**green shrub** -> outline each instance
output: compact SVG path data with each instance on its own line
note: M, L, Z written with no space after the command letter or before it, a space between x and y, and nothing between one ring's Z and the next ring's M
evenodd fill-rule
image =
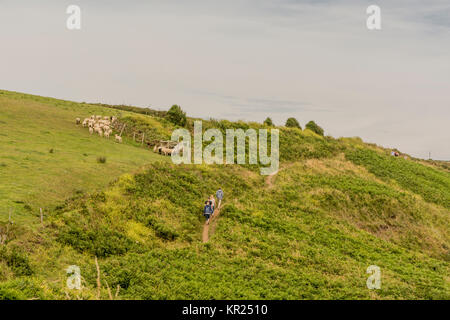
M263 124L267 126L273 126L273 122L271 118L269 117L268 117L264 120Z
M292 118L288 118L285 125L287 127L300 128L301 130L301 127L299 123L296 118L290 117Z
M182 110L180 106L176 105L173 105L169 110L166 115L166 118L171 122L176 125L178 125L184 127L186 124L186 113Z
M27 298L26 297L20 289L15 288L11 288L0 286L0 300L24 300Z
M149 217L147 224L147 225L152 227L154 230L157 236L163 239L172 241L176 239L179 235L176 231L172 230L169 226L159 223L152 217Z
M73 224L72 226L67 227L59 234L58 239L61 243L70 245L80 252L88 252L99 257L105 257L124 254L133 247L133 242L121 233L110 229L105 226L90 230L86 230Z
M13 247L12 249L7 249L9 248L2 246L4 247L0 247L0 260L5 261L8 266L9 266L16 276L28 276L33 274L33 272L28 259L28 256L17 247Z
M0 300L19 300L42 299L57 299L49 289L45 293L42 287L42 280L40 279L29 277L22 277L19 278L0 283ZM61 299L61 296L57 297Z
M324 130L313 121L311 120L306 124L305 128L310 130L314 132L319 135L323 136L324 134Z

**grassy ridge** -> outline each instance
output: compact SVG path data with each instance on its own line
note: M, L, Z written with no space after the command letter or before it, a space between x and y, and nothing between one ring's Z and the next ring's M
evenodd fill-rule
M450 177L450 173L435 169L429 166L425 166L415 162L399 158L383 155L369 149L356 148L346 151L346 157L357 165L361 165L365 167L372 173L386 181L393 179L402 187L420 195L426 200L443 206L450 209Z

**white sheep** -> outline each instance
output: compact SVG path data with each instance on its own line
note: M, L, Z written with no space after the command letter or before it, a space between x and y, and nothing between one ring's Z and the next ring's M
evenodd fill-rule
M113 131L111 127L112 123L117 120L117 117L111 116L112 117L106 116L92 115L88 118L85 118L83 122L83 127L88 127L90 134L96 133L100 136L109 139ZM116 142L122 143L122 137L116 134L115 139ZM77 122L78 120L80 118L77 118Z
M81 123L81 119L80 118L76 118L76 123L77 125Z

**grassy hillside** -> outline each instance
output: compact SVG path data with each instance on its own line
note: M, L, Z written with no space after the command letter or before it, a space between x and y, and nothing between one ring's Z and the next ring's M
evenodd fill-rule
M85 192L103 188L121 174L132 171L144 164L161 158L153 153L127 144L119 145L112 139L107 140L96 135L90 135L87 129L75 125L75 117L87 117L92 114L107 115L118 115L119 111L102 107L4 91L0 91L0 143L1 147L0 158L0 222L7 222L9 209L13 208L13 219L18 222L30 221L30 217L37 214L39 207L48 208L77 192ZM106 164L97 163L97 157L106 156Z
M262 177L254 167L238 166L176 165L132 143L120 145L89 134L74 124L74 118L85 113L112 114L112 109L94 105L81 104L0 91L1 125L9 128L2 141L16 141L22 136L16 132L28 132L34 142L22 144L22 155L17 144L8 148L17 157L8 160L8 153L1 151L2 160L10 170L1 170L0 181L9 202L19 200L15 207L36 206L45 200L49 209L43 225L38 224L34 213L18 208L24 218L10 226L4 218L1 227L10 227L7 245L0 245L0 299L95 299L97 292L97 272L94 260L97 256L101 275L101 298L106 299L119 288L118 299L450 299L450 172L440 165L390 156L388 150L353 139L337 139L319 136L307 130L280 128L281 170L273 177ZM203 200L219 187L224 189L225 197L220 216L211 226L208 243L201 242L204 219L201 214ZM164 119L117 110L128 123L163 136L173 129ZM80 266L83 290L71 290L66 287L66 268L70 265ZM366 268L371 265L380 266L382 274L382 287L378 290L368 290ZM257 124L211 120L204 123L204 128L263 127ZM34 124L40 116L50 126L51 130ZM33 182L41 180L51 196L40 195L45 191ZM97 155L107 155L106 165L95 162ZM58 114L51 121L42 115ZM76 183L71 180L75 171L79 176ZM43 152L54 147L55 153ZM24 157L34 157L30 163ZM29 170L19 169L26 164Z

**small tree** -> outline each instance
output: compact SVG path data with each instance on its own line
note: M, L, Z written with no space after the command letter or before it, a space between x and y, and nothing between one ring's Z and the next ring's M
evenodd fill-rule
M288 118L285 125L286 127L290 127L299 128L301 129L301 127L299 123L296 118L290 117L292 118Z
M323 136L324 134L324 132L323 128L322 128L313 121L311 120L306 124L305 128L310 130L314 132L319 135Z
M267 126L273 126L273 122L271 118L269 117L268 117L264 120L263 124Z
M180 106L176 105L173 105L169 110L166 115L166 118L171 122L177 125L181 126L185 126L187 120L186 115L185 111L184 113Z

